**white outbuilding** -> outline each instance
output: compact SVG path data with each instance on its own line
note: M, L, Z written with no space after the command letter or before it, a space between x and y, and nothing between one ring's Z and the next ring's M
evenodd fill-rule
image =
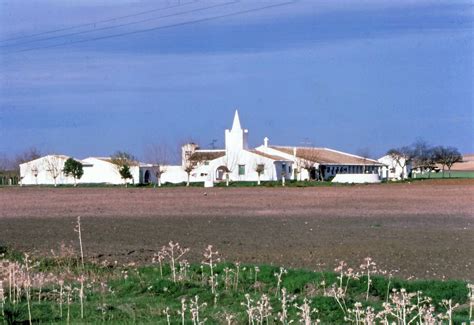
M72 176L66 176L63 171L66 160L71 157L63 155L48 155L20 165L20 176L22 185L70 185L74 184L74 180ZM76 182L79 184L105 184L116 185L125 184L125 180L120 175L118 166L112 162L111 157L89 157L83 160L75 159L83 164L83 176ZM134 184L145 183L152 183L156 182L155 169L155 165L136 162L131 164L130 171L132 178L126 182Z
M21 185L51 185L70 184L74 184L74 179L65 175L63 172L65 161L71 157L63 155L50 154L22 164L20 164L20 173ZM83 163L84 169L85 171L89 167L87 164ZM81 160L76 159L77 161L82 162Z
M410 162L406 162L406 159L402 157L396 159L390 155L385 155L377 160L384 165L381 171L381 176L384 180L395 181L405 179L407 179L411 171L411 167L412 167Z

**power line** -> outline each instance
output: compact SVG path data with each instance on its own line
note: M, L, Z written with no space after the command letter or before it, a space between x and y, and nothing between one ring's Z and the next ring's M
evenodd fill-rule
M189 10L177 13L169 14L145 19L121 24L103 27L90 30L83 31L66 34L48 37L36 39L19 43L0 46L0 48L11 47L43 41L55 39L72 36L97 32L127 26L139 24L150 21L179 16L185 14L197 12L214 8L228 5L238 2L236 1L232 1L224 3L205 7ZM193 3L195 2L188 2L184 5Z
M26 52L43 49L58 47L62 46L95 41L119 37L136 34L177 27L215 20L223 18L231 17L264 10L293 4L298 0L292 0L283 3L264 6L264 7L249 9L239 11L222 15L198 19L162 26L122 33L109 35L105 36L82 40L80 40L45 46L30 48L25 49L16 51L7 52L4 54Z
M154 12L162 11L182 6L192 3L193 2L188 2L183 4L179 3L178 5L168 6L164 8L158 8L140 12L133 14L115 17L110 18L103 20L87 23L77 25L58 29L41 32L33 34L20 36L6 39L0 40L0 43L5 42L28 38L48 34L64 31L90 26L94 26L98 24L119 20L138 16L148 14ZM201 0L193 0L197 2Z

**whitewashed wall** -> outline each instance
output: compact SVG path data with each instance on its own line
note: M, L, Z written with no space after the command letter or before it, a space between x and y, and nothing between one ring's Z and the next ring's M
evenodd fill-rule
M113 184L117 185L121 184L125 184L124 180L121 177L118 169L116 165L112 163L106 161L95 157L90 157L82 160L84 164L93 165L90 167L84 167L84 174L80 180L80 183L94 183L98 184L102 183L107 184ZM128 183L133 184L139 184L139 166L131 166L130 169L133 179L128 181Z
M164 183L172 183L176 184L179 183L186 182L187 178L187 175L182 166L178 165L180 166L167 166L165 167L165 171L161 176L161 182Z
M406 180L409 174L411 169L409 165L402 168L395 159L393 159L389 154L378 159L379 162L385 164L381 171L381 178L395 181L397 180L401 180L403 175ZM404 158L401 159L402 164L406 163Z
M70 157L59 155L49 155L42 157L20 165L20 177L22 178L21 183L23 185L54 185L54 179L49 171L49 162L57 164L60 171L59 175L56 179L57 185L66 184L74 184L74 179L71 177L66 177L62 171L64 167L65 161ZM37 177L34 176L34 169L38 170Z
M333 178L332 182L337 183L379 183L381 182L380 178L378 174L335 174L337 175Z

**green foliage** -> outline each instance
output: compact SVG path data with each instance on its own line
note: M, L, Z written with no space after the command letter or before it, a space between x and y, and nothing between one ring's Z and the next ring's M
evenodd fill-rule
M162 276L157 265L140 267L132 266L112 267L108 265L86 264L85 272L77 260L66 275L67 281L74 288L70 310L71 323L100 323L104 322L116 324L139 323L166 324L165 308L169 308L171 324L181 323L179 312L182 298L187 301L186 324L191 324L191 315L189 309L189 300L199 295L199 301L208 305L201 310L201 320L207 317L209 324L225 324L225 314L233 314L235 322L239 324L247 323L245 308L240 304L246 300L245 294L249 294L255 305L264 293L268 296L273 309L269 324L280 323L274 319L281 310L280 292L277 292L277 276L280 268L268 265L240 265L237 290L233 285L227 288L225 284L225 268L236 271L236 265L229 263L219 263L214 270L218 276L217 297L212 294L209 285L209 269L198 264L191 264L186 277L174 283L170 277L171 271L168 263L163 263ZM369 302L363 298L368 281L365 276L358 280L352 279L349 283L346 300L347 306L351 309L356 301L361 301L364 306L371 306L380 310L385 300L389 281L391 289L405 288L409 292L423 291L423 294L433 298L433 305L438 306L442 299L450 299L461 304L467 303L467 293L466 283L462 281L450 281L389 279L381 276L373 276ZM296 295L295 300L289 304L288 312L291 319L298 319L297 310L294 304L302 304L305 297L309 299L311 307L320 311L314 315L324 323L345 323L344 314L335 299L325 294L333 283L337 282L337 274L330 272L316 272L300 269L291 269L282 276L281 288L286 288L289 295ZM57 294L58 285L54 283L43 288L43 300L38 301L38 289L32 289L32 318L34 323L66 323L66 305L63 305L63 317L60 316ZM27 303L23 300L20 304L5 304L5 317L0 319L9 324L28 322ZM50 259L39 259L36 269L51 273L60 274L65 272L64 262ZM84 311L84 319L80 319L77 276L82 272L87 276ZM464 307L454 311L454 322L468 322L468 310ZM257 287L255 280L256 268L258 283ZM106 283L105 290L101 283Z
M304 181L288 180L285 185L287 187L307 187L330 186L348 186L348 184L340 184L332 183L329 181ZM259 182L255 181L232 181L229 183L229 187L257 187ZM261 181L261 186L266 187L282 187L281 181ZM215 187L227 187L226 182L220 182L215 184Z
M111 162L116 165L119 173L122 179L126 180L128 179L132 179L133 177L130 171L130 166L135 165L137 165L137 159L131 154L126 152L120 151L116 151L111 157Z
M119 172L121 176L124 180L130 179L134 178L133 177L130 171L130 167L128 165L124 165L119 168Z
M19 262L23 261L24 256L21 252L11 248L11 247L1 242L0 243L0 262L3 258L4 259L12 261L19 261Z
M82 176L84 172L82 163L81 163L77 161L72 158L68 158L65 163L63 171L66 176L70 175L74 177L74 179L80 179Z

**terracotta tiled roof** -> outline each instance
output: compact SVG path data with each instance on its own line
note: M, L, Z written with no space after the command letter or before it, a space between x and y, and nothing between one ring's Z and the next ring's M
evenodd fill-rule
M322 164L330 164L363 165L384 165L371 159L353 155L326 148L300 147L296 147L296 156L299 158L311 161ZM293 155L294 147L286 147L272 146L273 149L278 150L287 154Z
M110 157L89 157L92 158L113 164L114 164L114 162L112 158ZM130 166L139 166L140 163L137 161L132 161L131 163L130 161Z
M268 154L257 150L246 150L248 151L255 154L259 155L263 157L278 161L289 161L289 159L284 158L280 156Z
M196 151L190 156L189 160L194 161L207 161L216 159L225 156L225 152L224 150L220 151L221 150L217 151Z

